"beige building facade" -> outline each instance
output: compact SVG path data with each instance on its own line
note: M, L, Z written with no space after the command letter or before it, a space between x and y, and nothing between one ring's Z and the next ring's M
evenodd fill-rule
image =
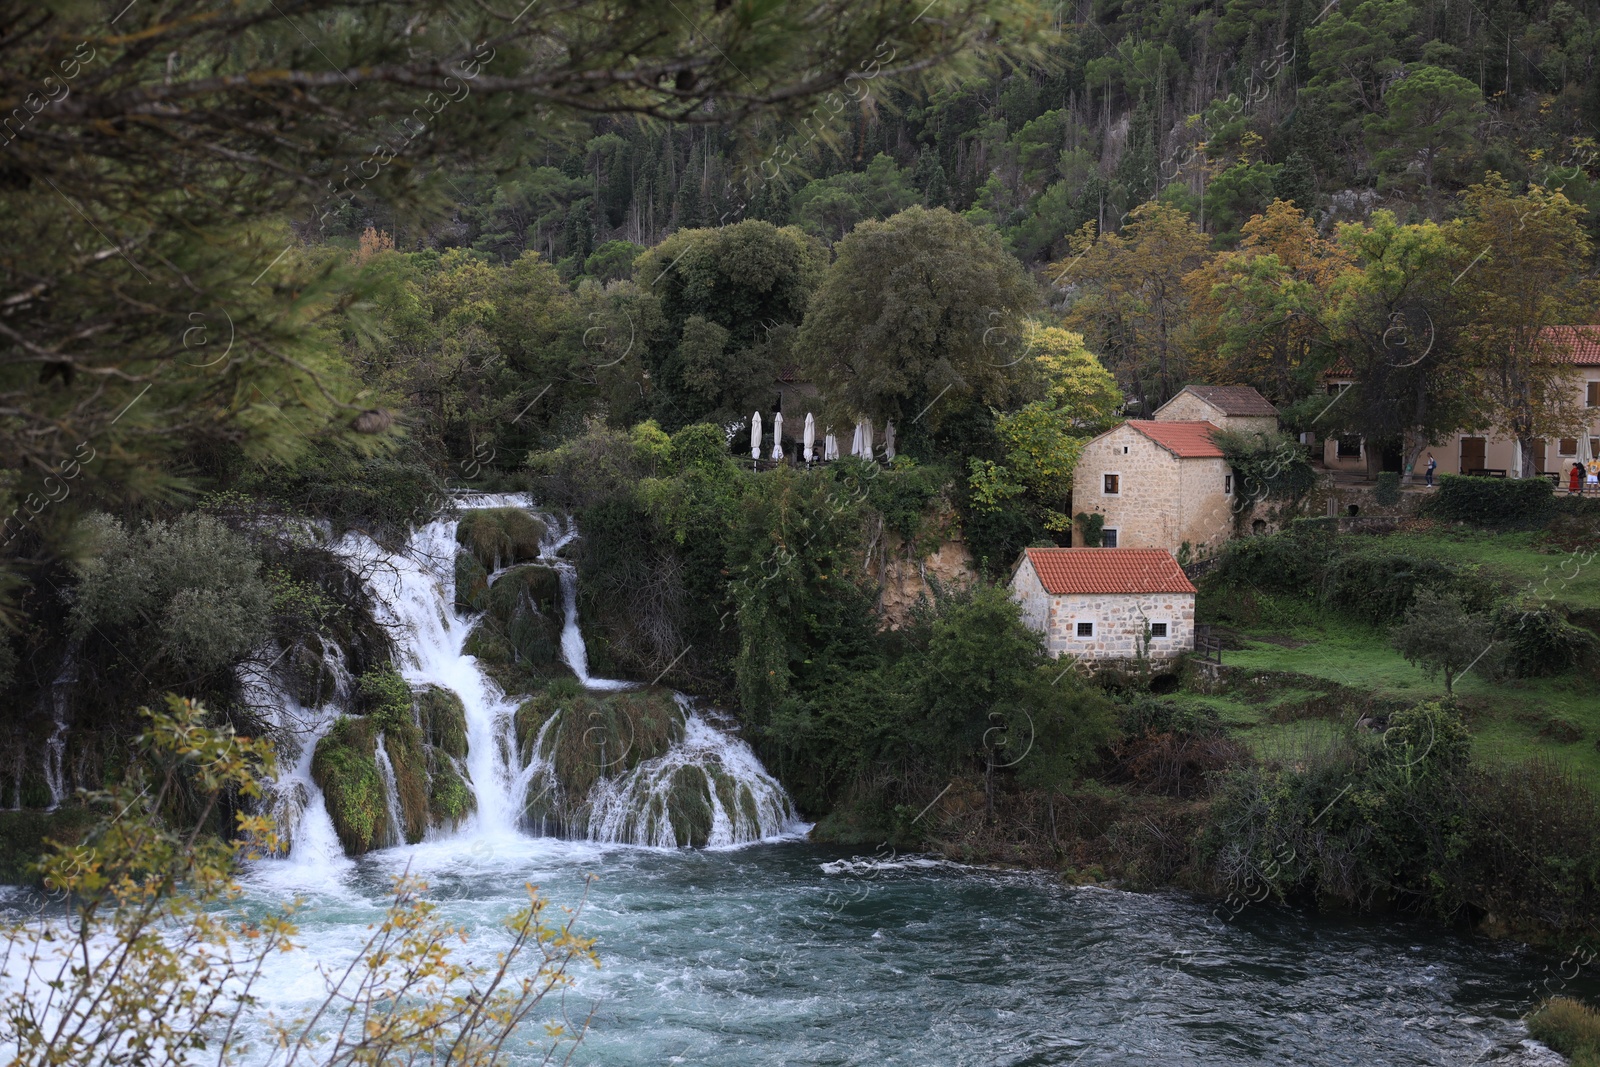
M1175 397L1156 411L1152 417L1157 421L1185 421L1208 422L1224 430L1269 433L1278 430L1278 414L1274 406L1252 387L1190 385L1181 390Z
M1569 399L1586 423L1581 430L1571 436L1542 439L1536 443L1533 471L1523 472L1518 442L1486 430L1459 432L1439 443L1424 445L1411 480L1421 480L1430 454L1438 462L1438 473L1469 474L1476 472L1517 478L1529 474L1555 474L1562 489L1568 485L1568 473L1574 463L1600 457L1600 327L1552 328L1561 345L1561 361L1568 365ZM1364 473L1370 469L1366 442L1358 435L1332 436L1318 443L1323 464L1330 469ZM1325 386L1331 402L1357 381L1352 375L1335 370L1325 376ZM1372 469L1400 470L1403 460L1400 449L1385 457L1372 456Z
M1105 548L1157 548L1176 553L1185 543L1195 552L1217 547L1233 533L1234 472L1208 436L1217 428L1208 422L1162 422L1131 420L1085 444L1073 473L1073 513L1098 513L1104 516ZM1073 546L1084 548L1082 530L1075 525Z
M1013 574L1011 588L1026 624L1044 635L1046 649L1052 657L1068 656L1090 663L1143 659L1156 663L1168 662L1194 649L1194 588L1170 554L1157 549L1026 549Z

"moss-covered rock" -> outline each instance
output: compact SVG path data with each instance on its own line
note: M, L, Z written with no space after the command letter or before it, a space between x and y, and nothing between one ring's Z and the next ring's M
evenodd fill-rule
M327 809L341 843L348 854L359 855L388 839L389 829L383 786L376 760L376 724L366 717L354 718L341 716L317 743L311 766L312 778L324 793Z
M457 759L465 757L467 750L467 740L465 710L461 698L451 690L435 685L428 685L415 694L416 713L426 745Z
M537 558L546 530L545 523L519 508L505 507L469 511L462 515L457 527L457 541L476 557L488 571Z
M454 830L476 807L475 796L452 760L435 753L430 780L428 800L428 810L434 826Z
M513 568L497 578L484 597L485 615L473 629L463 650L477 658L489 674L508 692L530 692L546 679L570 674L560 655L561 634L564 623L559 572L539 564Z
M633 771L642 762L662 755L685 735L684 715L669 690L657 687L621 692L596 692L584 690L571 680L558 680L519 706L514 719L519 753L525 764L537 757L551 763L554 782L530 790L524 815L528 828L544 832L580 835L587 831L587 795L600 778L616 779ZM544 730L538 752L533 749Z
M679 847L703 847L708 841L713 820L713 813L708 786L708 773L697 766L680 767L673 775L667 798L667 811Z
M456 554L454 574L455 608L461 612L480 612L486 609L489 586L487 569L481 561L469 551L463 550Z
M414 844L422 840L429 824L430 771L421 731L414 722L407 721L401 725L385 730L383 734L384 747L394 772L398 805L404 825L400 830L405 842Z

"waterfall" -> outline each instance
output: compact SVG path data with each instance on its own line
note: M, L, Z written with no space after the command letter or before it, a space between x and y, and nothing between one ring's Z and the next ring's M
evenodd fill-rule
M68 791L64 764L68 726L66 713L70 687L77 681L73 658L69 655L61 672L52 684L50 695L52 718L52 731L46 743L43 771L51 799L47 811L56 811L67 797ZM20 785L17 804L20 808Z
M311 766L316 745L337 717L337 705L349 697L350 681L342 648L323 642L324 665L335 680L335 698L318 708L306 708L272 669L279 660L266 667L249 666L240 673L246 704L271 709L276 743L280 758L278 775L270 785L267 802L273 821L287 841L289 862L300 872L334 870L348 865L322 792L311 776Z
M376 740L375 757L384 794L388 824L387 846L399 845L405 843L405 828L398 797L398 786L392 762L386 749L384 735L379 733Z
M459 697L466 728L466 757L460 760L434 749L434 758L458 769L476 801L475 811L459 823L457 835L492 836L528 831L544 834L555 827L526 818L529 799L561 793L553 762L542 753L559 716L544 722L526 760L518 750L515 722L517 705L463 649L478 617L455 611L456 521L446 517L417 528L402 551L389 551L361 532L347 534L333 547L356 573L363 575L373 596L378 619L395 638L395 666L414 690L435 685ZM676 695L683 734L667 751L609 776L609 767L577 802L587 816L580 832L591 840L662 847L678 844L669 809L673 797L704 784L697 810L710 809L708 845L735 845L791 832L799 826L791 801L745 743L682 695ZM314 727L301 731L299 759L275 792L275 809L283 826L292 826L290 861L325 863L340 849L321 794L309 776L313 748L339 712L334 708L303 710L278 686L270 696L283 708L279 719L312 719ZM456 499L458 508L520 507L538 516L547 525L536 563L558 572L562 604L561 656L585 691L601 695L642 688L635 683L591 676L578 617L576 567L558 553L579 536L572 521L538 513L522 495L475 495ZM380 734L375 753L391 827L390 845L405 840L394 768ZM502 568L488 577L491 584L515 568Z
M468 751L465 770L477 803L476 815L464 829L492 835L514 832L518 810L513 790L519 768L511 766L515 747L512 718L516 707L463 649L474 619L458 615L454 609L455 520L436 520L417 530L402 553L390 553L363 534L349 534L340 542L339 551L369 577L380 620L396 637L396 666L413 688L431 684L452 691L461 699L466 718ZM507 506L504 498L488 497L486 506Z
M539 561L557 571L562 595L564 616L561 644L562 657L584 688L603 690L617 690L629 688L632 683L594 677L589 674L587 652L578 619L576 566L558 555L559 551L578 537L576 526L570 520L565 523L554 517L544 516L550 532L541 546Z
M669 797L677 774L685 768L699 768L706 777L713 820L706 844L715 847L753 842L776 833L797 822L792 803L780 784L766 771L748 745L730 733L713 725L681 693L677 698L686 715L685 739L660 757L640 763L632 772L615 780L601 778L590 793L591 810L588 835L592 840L671 848L677 841L677 830L671 825ZM659 810L659 820L649 817Z

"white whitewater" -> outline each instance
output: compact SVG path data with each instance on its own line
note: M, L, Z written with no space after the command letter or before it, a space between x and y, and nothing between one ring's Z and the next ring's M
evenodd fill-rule
M51 799L47 811L55 811L67 799L68 787L65 770L66 737L69 727L66 713L70 689L77 681L74 657L69 653L60 673L52 684L49 697L52 716L52 732L47 740L43 771ZM20 784L18 806L20 808Z
M242 673L245 701L252 706L272 709L280 764L268 798L271 814L280 834L287 833L290 863L302 878L312 881L350 866L326 807L324 795L313 779L310 771L316 745L338 715L338 705L349 696L350 682L341 648L324 643L324 664L335 680L333 697L321 707L307 708L269 668L248 668Z
M402 552L388 551L364 534L350 533L333 546L372 591L379 619L395 637L397 669L413 688L436 684L460 697L466 718L468 753L459 766L476 799L476 810L455 832L458 837L501 837L518 831L528 790L553 787L552 771L537 754L524 766L517 755L513 718L517 706L463 649L477 617L455 612L456 520L447 517L417 529ZM735 804L727 805L710 789L715 819L709 845L733 845L791 833L799 827L791 801L744 741L714 725L681 696L687 724L684 741L616 780L599 779L590 795L589 840L663 847L675 844L669 822L650 835L639 818L634 833L627 832L629 812L643 812L655 797L664 800L674 773L685 766L715 764L735 783ZM290 862L326 864L328 847L339 848L321 793L309 777L311 751L337 713L307 713L279 686L272 697L283 703L284 717L309 716L318 728L304 732L299 761L279 786L280 825L293 826ZM519 506L538 516L548 526L537 563L558 571L563 601L562 656L581 684L589 689L612 691L636 687L636 683L591 676L578 618L576 567L558 553L579 536L574 523L537 512L526 496L480 494L456 499L458 509ZM403 840L392 766L380 742L377 756L396 844ZM756 817L737 798L749 791Z
M590 792L590 839L657 847L675 847L676 834L665 812L653 832L648 819L632 817L649 809L652 799L667 796L674 775L684 767L719 767L733 782L733 804L727 804L718 789L709 790L713 823L706 843L709 848L754 842L796 823L793 805L783 788L766 770L746 743L711 724L682 694L677 697L686 717L685 738L661 756L642 762L625 776L613 780L601 777ZM739 800L746 789L751 800L754 818Z
M578 538L576 523L541 514L547 525L547 534L541 546L539 561L558 572L563 601L564 617L561 644L562 657L585 688L600 690L619 690L633 687L630 682L593 677L589 672L586 646L581 633L578 617L576 566L559 556L560 550Z

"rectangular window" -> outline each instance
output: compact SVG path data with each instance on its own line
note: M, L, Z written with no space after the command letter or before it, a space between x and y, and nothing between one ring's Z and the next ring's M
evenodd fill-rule
M1231 495L1233 490L1233 474L1224 474L1224 485L1223 489L1224 495Z
M1558 445L1558 451L1560 456L1576 456L1578 444L1577 439L1560 439Z
M1591 381L1587 383L1587 406L1592 407L1600 407L1600 381Z
M1118 548L1118 530L1115 528L1106 528L1102 530L1102 547L1107 548Z
M1339 458L1352 458L1361 456L1361 437L1354 435L1340 435L1338 439L1337 454Z
M1150 624L1150 636L1153 638L1166 638L1168 635L1168 623L1164 622L1154 622Z
M1076 625L1076 634L1078 638L1092 638L1094 635L1094 622L1078 622Z
M1105 495L1119 495L1120 491L1120 474L1107 473L1103 477L1103 491Z

